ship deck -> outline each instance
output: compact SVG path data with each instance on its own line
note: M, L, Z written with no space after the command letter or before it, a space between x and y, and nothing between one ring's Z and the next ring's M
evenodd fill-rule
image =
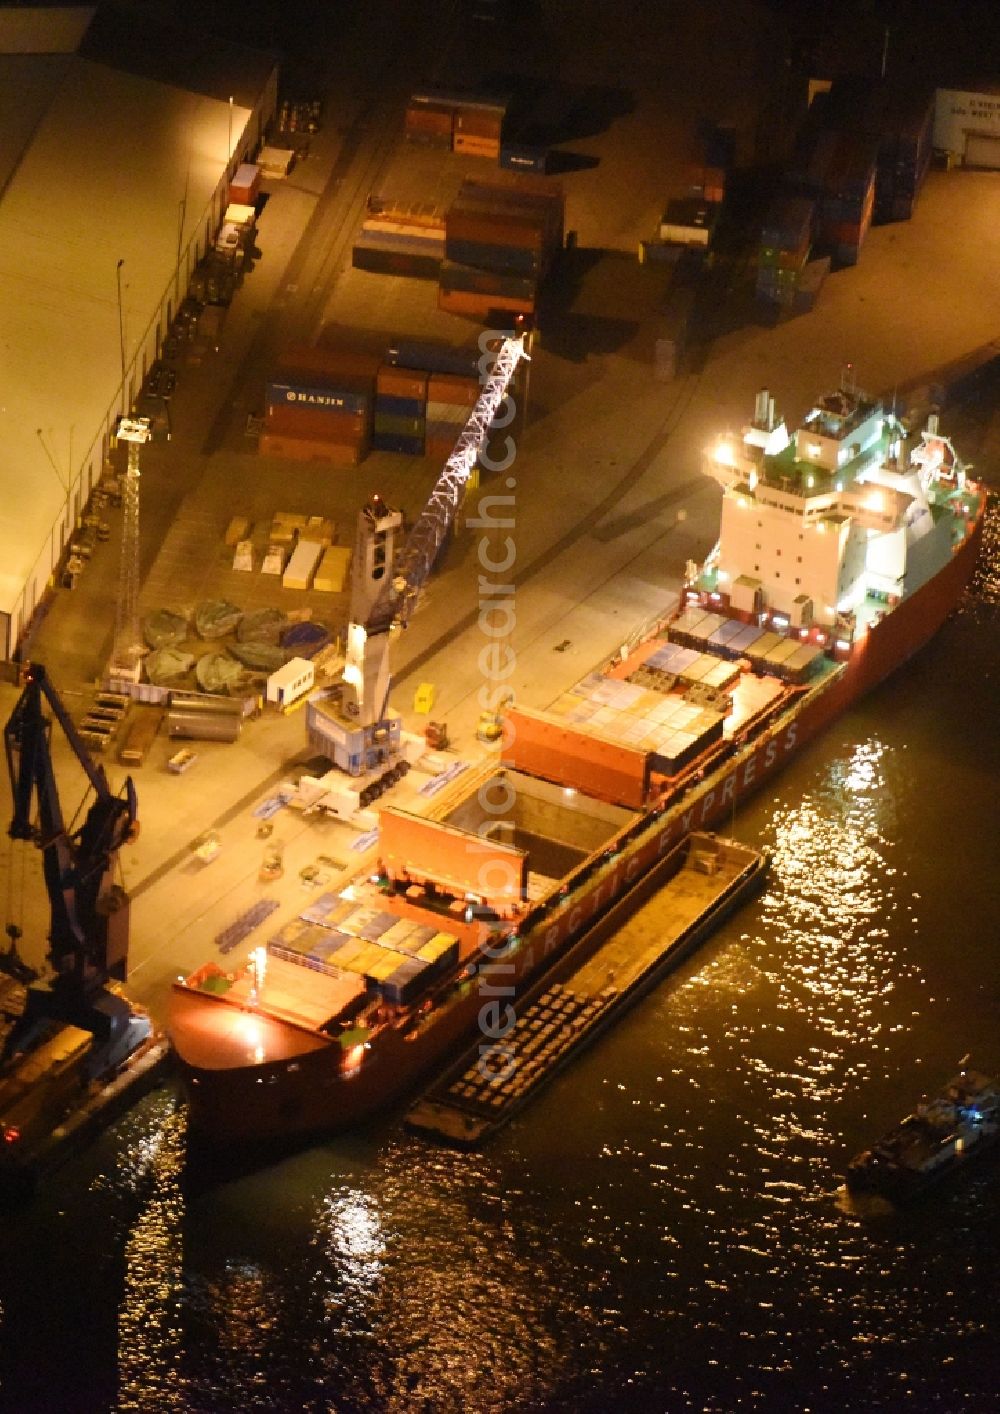
M559 967L515 1003L515 1022L500 1044L484 1047L481 1037L416 1103L405 1118L408 1128L439 1141L473 1148L497 1130L538 1094L541 1088L605 1030L676 961L704 938L765 879L767 864L765 855L737 842L694 833L677 846L677 870L655 896L655 907L640 903L624 924L605 939L600 925L579 939Z

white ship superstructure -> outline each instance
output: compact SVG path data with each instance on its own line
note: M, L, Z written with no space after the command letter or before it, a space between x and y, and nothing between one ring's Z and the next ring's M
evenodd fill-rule
M819 399L792 437L766 389L757 395L754 418L740 439L724 436L706 453L705 470L724 487L719 543L708 570L714 600L742 618L851 639L879 614L931 579L949 560L956 532L955 517L944 510L962 497L965 473L949 441L940 435L933 414L917 446L907 449L907 430L896 416L858 390L848 373L838 390Z

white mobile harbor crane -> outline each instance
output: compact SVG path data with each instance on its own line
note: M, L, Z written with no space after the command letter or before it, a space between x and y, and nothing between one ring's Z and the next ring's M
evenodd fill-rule
M324 695L314 696L307 705L306 718L310 745L338 768L321 778L305 778L300 784L303 805L316 805L345 818L366 807L409 769L408 749L414 757L423 750L423 743L403 737L400 715L389 707L391 642L406 625L464 498L467 482L521 359L526 357L522 335L502 338L479 398L397 560L394 544L403 518L374 495L359 516L353 571L351 612L342 682Z

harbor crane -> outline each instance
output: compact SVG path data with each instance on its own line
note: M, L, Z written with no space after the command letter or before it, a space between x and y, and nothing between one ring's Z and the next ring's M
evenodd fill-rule
M529 358L521 331L501 338L479 397L435 485L397 557L394 540L402 528L402 515L374 495L360 514L354 559L351 604L342 682L327 695L312 698L307 705L307 728L311 746L354 780L338 785L334 773L313 782L317 803L343 816L369 804L408 769L399 714L389 706L392 643L408 622L464 499L469 479L521 360Z
M127 895L115 881L119 849L138 832L136 795L129 777L120 796L111 791L103 766L95 764L41 664L28 665L24 689L3 732L13 805L8 833L12 839L34 842L42 851L44 879L51 912L49 943L54 979L44 996L39 988L38 1005L74 1021L86 1013L108 979L124 980L127 965L129 913ZM54 775L51 750L51 720L45 713L46 704L61 727L95 794L80 829L71 834L64 820Z
M48 956L53 975L44 978L19 958L16 945L22 931L12 918L8 924L9 948L0 955L0 1193L22 1195L29 1192L39 1169L60 1148L93 1131L101 1116L113 1114L146 1079L165 1052L165 1041L154 1037L149 1015L131 1006L114 983L125 980L129 939L129 899L116 880L119 850L138 831L136 797L130 778L119 795L111 791L103 767L94 763L41 664L27 666L24 689L3 732L13 807L8 832L12 840L34 844L42 851L44 880L51 913ZM78 830L64 820L55 780L51 749L52 717L59 723L94 795Z

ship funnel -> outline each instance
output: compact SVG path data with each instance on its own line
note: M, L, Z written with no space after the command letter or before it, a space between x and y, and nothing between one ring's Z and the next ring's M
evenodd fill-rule
M939 415L936 413L930 413L927 418L926 431L927 435L932 436L938 435L939 423Z
M754 425L769 431L773 429L773 401L767 389L760 389L756 395L754 417Z
M773 396L768 396L767 419L767 431L773 431L775 427L775 405Z

